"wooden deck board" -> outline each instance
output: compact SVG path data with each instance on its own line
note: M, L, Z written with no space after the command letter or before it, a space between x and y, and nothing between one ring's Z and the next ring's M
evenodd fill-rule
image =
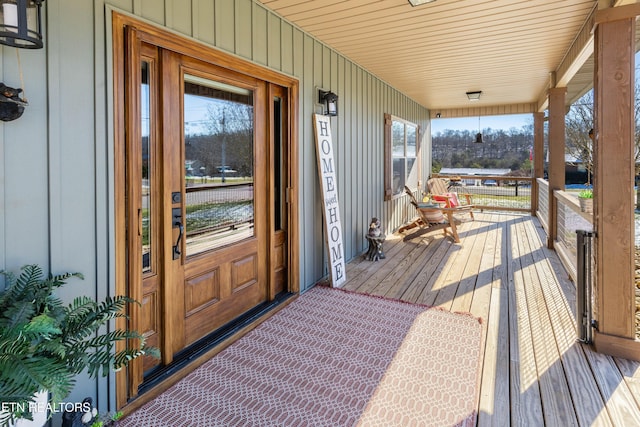
M477 212L476 221L463 223L459 228L461 243L457 244L437 231L403 243L401 235L389 236L384 245L386 259L374 262L359 257L348 264L345 289L438 306L455 311L465 311L483 319L483 333L484 353L478 400L478 426L514 425L565 425L596 426L640 425L640 363L617 359L594 353L590 347L576 342L575 323L575 289L554 252L546 247L545 236L536 218L520 214Z
M545 426L574 426L578 425L577 419L566 380L557 343L551 325L550 316L541 287L541 280L536 269L532 251L540 246L532 242L524 229L526 223L518 223L518 229L521 261L525 282L524 289L530 313L529 319L532 330L532 336L542 403L544 411Z
M539 380L537 376L537 368L535 360L531 325L529 319L529 309L524 290L525 285L521 261L521 255L518 243L519 236L516 229L519 219L512 223L509 229L509 239L511 251L507 251L507 264L510 268L509 277L513 276L512 286L509 287L510 303L509 318L510 324L511 394L511 420L513 425L529 426L539 426L544 425Z
M575 325L575 298L571 298L571 304L565 297L564 291L573 286L567 279L564 287L557 285L567 277L565 271L550 261L547 255L552 255L540 239L540 235L533 227L533 223L529 222L527 231L531 240L537 243L531 250L550 317L550 326L553 331L572 398L579 425L600 426L612 426L608 412L603 409L605 405L594 377L583 373L591 372L582 345L576 342Z

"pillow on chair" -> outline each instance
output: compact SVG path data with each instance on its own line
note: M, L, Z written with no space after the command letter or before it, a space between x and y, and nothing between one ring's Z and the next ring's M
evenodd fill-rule
M459 201L458 201L456 193L445 193L442 195L434 195L433 194L432 199L439 202L445 202L447 208L454 208L458 206L459 206Z

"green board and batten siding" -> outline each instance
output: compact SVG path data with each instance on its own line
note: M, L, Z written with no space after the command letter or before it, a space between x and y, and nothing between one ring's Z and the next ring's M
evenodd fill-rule
M111 172L112 162L111 72L109 68L111 51L110 8L124 11L255 62L297 77L300 81L301 108L299 114L301 229L301 282L304 289L326 274L320 203L315 167L311 116L316 110L317 87L329 88L340 96L340 115L332 120L336 149L336 163L344 228L346 259L363 252L365 230L371 216L384 217L386 228L396 228L407 219L404 200L383 203L383 113L389 113L416 122L428 131L428 111L349 60L251 0L164 0L125 0L100 1L72 0L46 3L48 25L44 50L20 52L26 91L30 104L22 119L3 125L0 148L2 164L0 192L3 214L1 230L0 263L9 268L28 262L37 262L56 270L81 269L88 277L85 287L108 282L113 234ZM20 87L15 49L3 47L2 64L3 82ZM428 136L423 139L422 162L428 167ZM107 294L107 288L97 285L96 292Z
M340 116L332 119L340 200L347 261L363 252L365 243L364 234L371 216L381 217L386 230L396 228L408 219L405 200L383 202L383 115L389 113L420 124L427 135L422 142L423 180L428 164L428 111L343 56L252 0L94 0L70 0L45 4L48 25L45 36L45 50L20 51L26 93L30 103L22 119L2 125L0 152L2 163L0 186L3 220L0 230L0 267L12 268L30 262L38 262L55 271L80 270L87 276L82 292L104 297L114 285L106 286L113 272L113 187L112 79L110 14L112 9L131 14L252 61L296 77L300 82L299 136L301 285L304 290L327 274L327 269L313 138L312 113L318 112L316 87L330 89L339 95ZM2 48L2 82L20 87L15 48Z
M399 227L408 217L405 199L384 202L383 157L384 112L418 123L426 136L422 140L423 183L429 166L429 112L356 64L252 0L66 0L45 2L47 25L44 50L19 51L26 94L30 103L21 119L3 124L0 133L0 268L14 269L26 263L36 262L55 272L81 271L87 279L64 290L61 297L68 299L80 294L101 298L114 291L113 129L111 9L128 13L257 63L296 77L300 81L299 142L300 257L301 289L305 290L328 273L322 226L322 213L315 155L312 116L317 110L317 87L330 89L339 95L339 117L331 119L335 145L335 155L346 259L354 258L366 249L364 236L371 216L381 217L386 230ZM3 83L15 87L21 86L15 49L4 47L0 64Z

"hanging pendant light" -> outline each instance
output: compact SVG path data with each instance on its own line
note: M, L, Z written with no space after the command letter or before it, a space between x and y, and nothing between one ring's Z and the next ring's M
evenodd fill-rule
M38 49L43 47L42 32L41 7L44 0L0 0L0 44L6 45L18 48Z
M483 143L482 135L481 131L480 120L480 115L479 117L479 130L477 134L476 133L475 141L473 142L478 143Z

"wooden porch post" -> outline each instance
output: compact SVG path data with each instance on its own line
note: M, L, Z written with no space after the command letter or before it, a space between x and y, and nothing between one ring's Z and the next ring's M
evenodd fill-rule
M634 8L621 7L601 10L597 12L595 33L594 112L595 131L594 144L594 206L596 301L594 313L599 327L593 338L598 352L639 360L640 348L635 340L634 251L634 64L635 15L639 12L636 4Z
M533 180L531 190L531 215L535 216L538 209L538 189L537 178L543 178L544 172L544 112L537 112L533 114L534 120L534 127L533 166Z
M552 248L557 235L557 204L553 194L554 190L565 190L565 102L566 88L563 87L549 89L549 160L548 165L549 187L549 215L548 220L549 234L547 244L548 248Z

